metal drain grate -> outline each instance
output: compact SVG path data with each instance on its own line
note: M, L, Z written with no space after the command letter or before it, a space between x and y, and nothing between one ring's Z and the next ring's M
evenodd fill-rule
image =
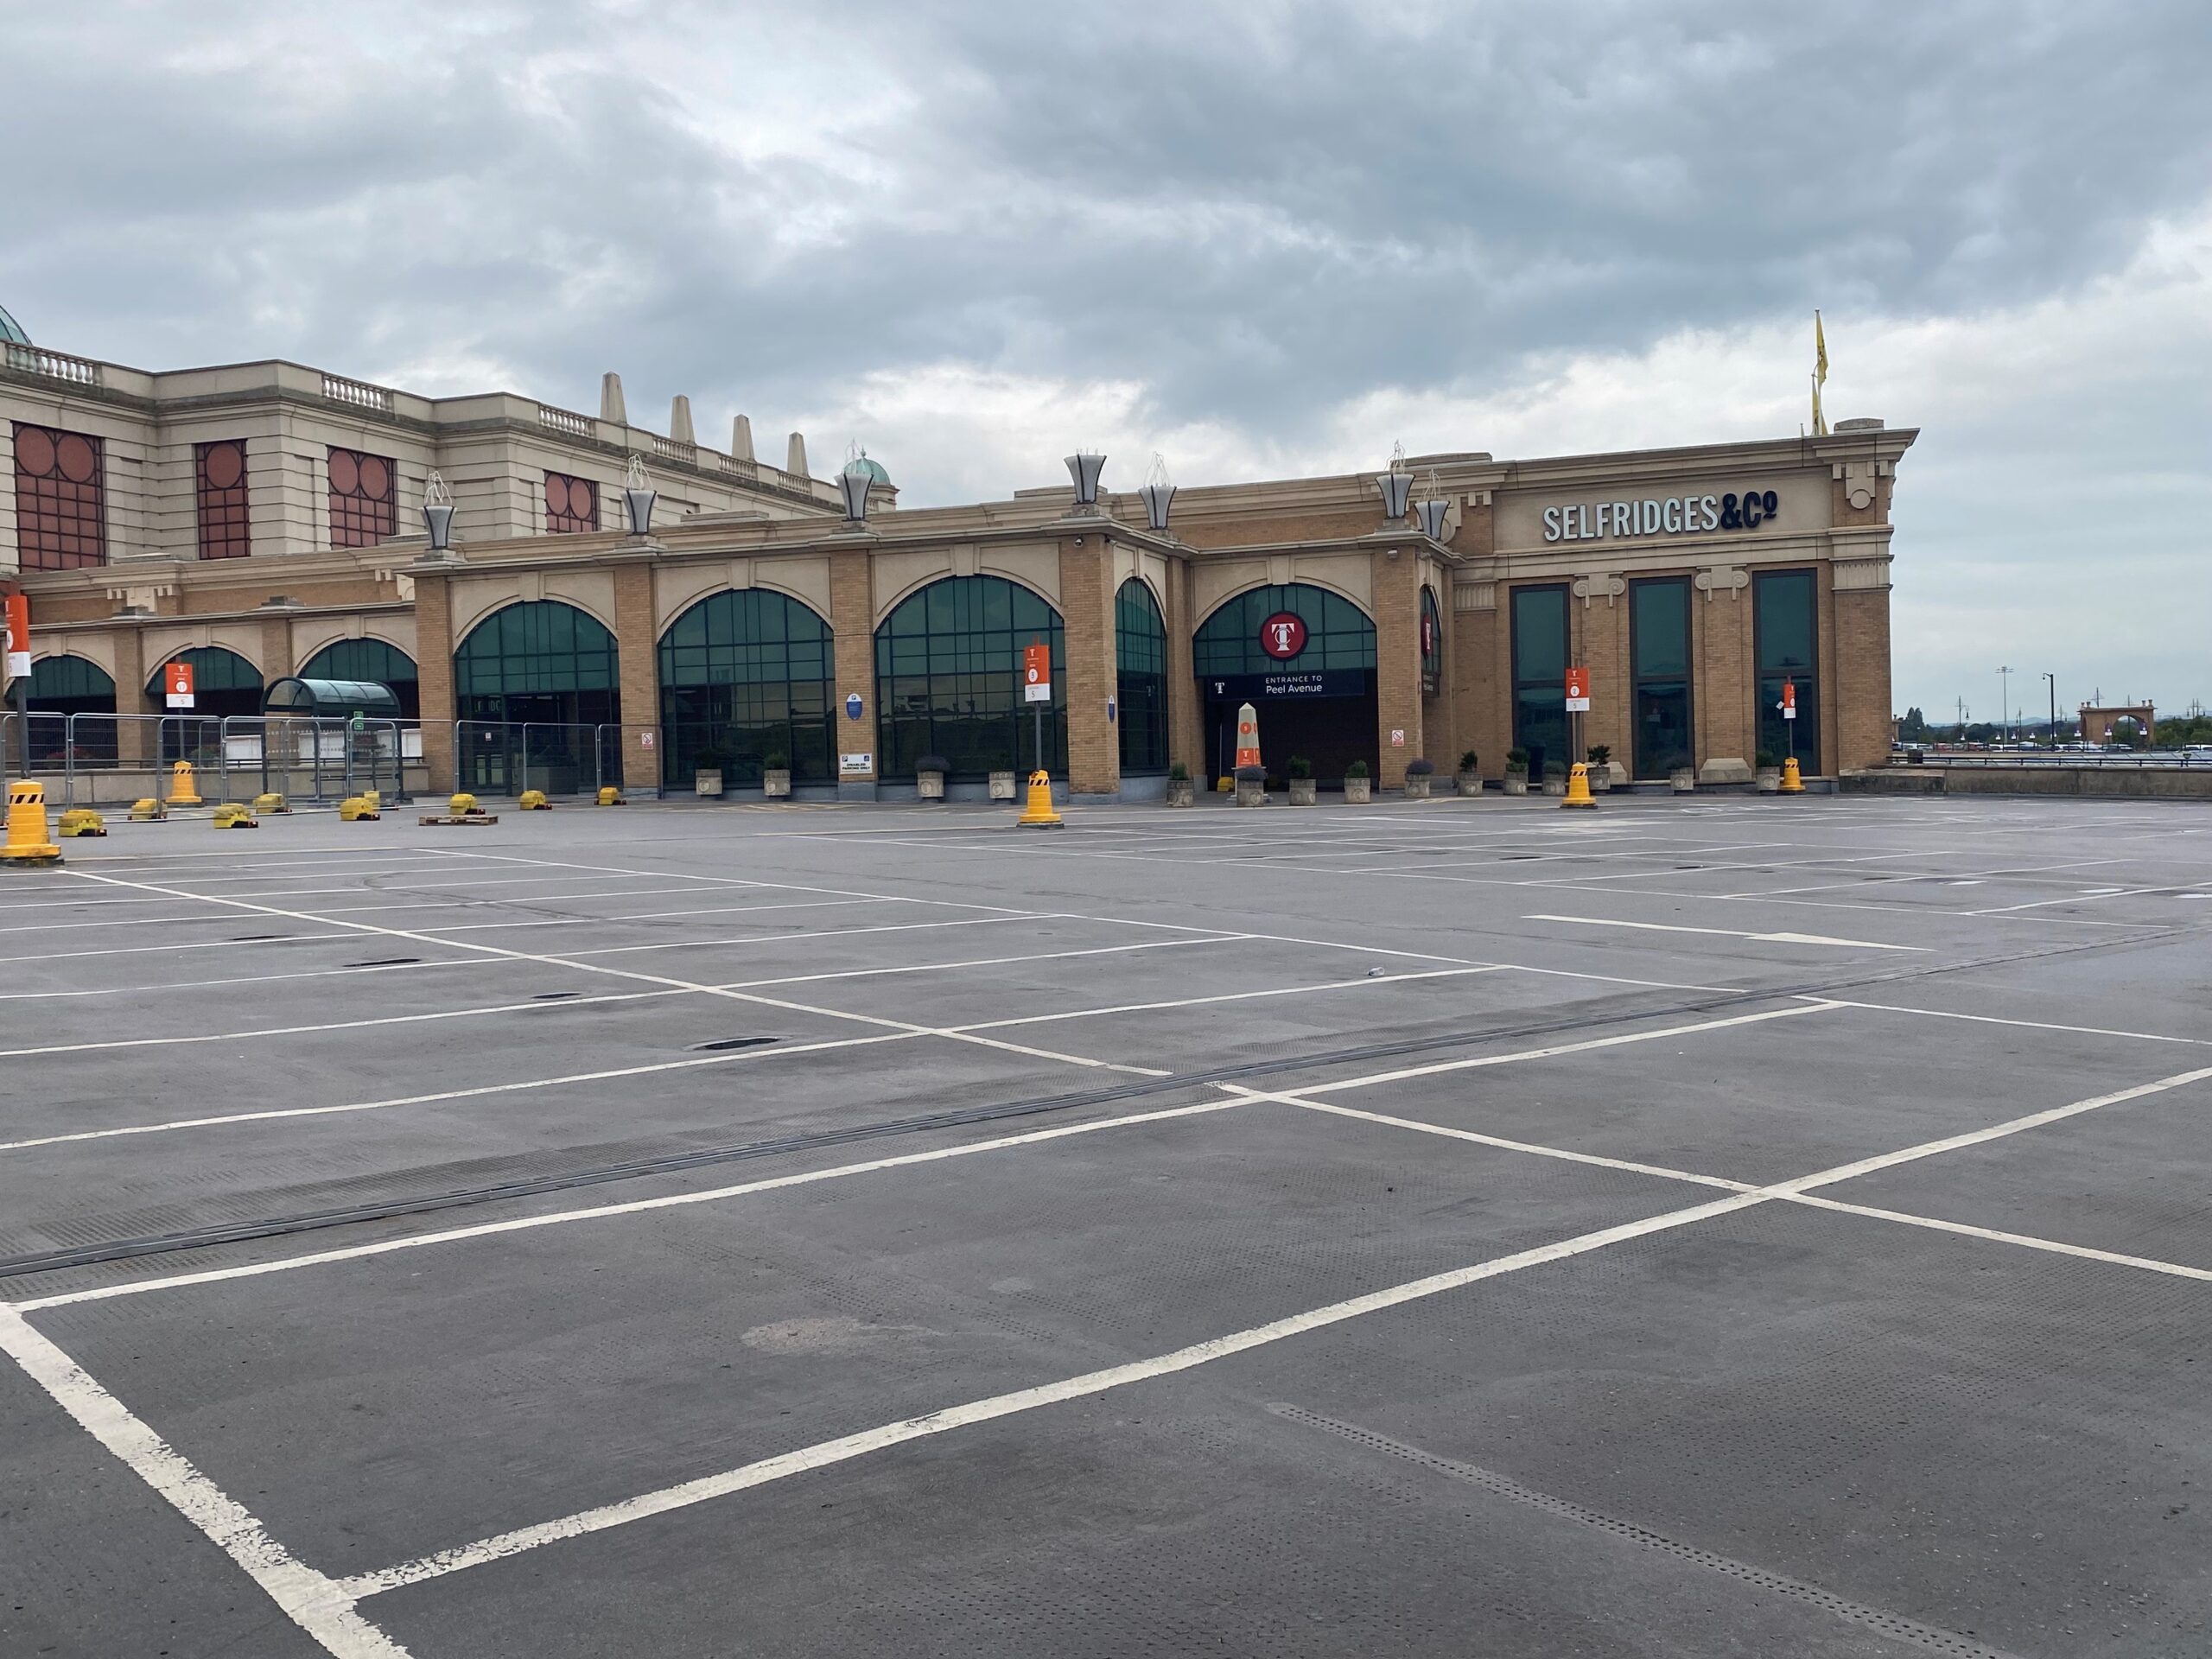
M1528 1487L1495 1472L1443 1458L1381 1435L1283 1403L1271 1403L1266 1408L1274 1415L1344 1438L1357 1444L1479 1487L1503 1497L1608 1533L1694 1565L1718 1572L1755 1586L1808 1604L1890 1637L1961 1659L2014 1659L2011 1656L1967 1637L1841 1598L1812 1585L1677 1541L1630 1523Z

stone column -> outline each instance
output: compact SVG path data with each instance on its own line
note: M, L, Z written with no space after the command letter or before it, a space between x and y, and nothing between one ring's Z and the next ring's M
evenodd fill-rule
M277 679L291 676L295 671L292 640L292 619L288 613L264 618L260 626L263 680L264 689Z
M151 766L158 760L159 749L156 721L142 717L163 712L146 696L145 685L151 670L145 661L143 629L135 626L118 626L111 633L115 656L114 674L117 712L123 716L138 716L118 721L118 766L124 769Z
M1580 640L1579 660L1591 673L1592 709L1581 718L1583 750L1598 744L1608 747L1613 759L1632 768L1633 711L1629 607L1624 578L1602 573L1574 582L1569 604L1574 608ZM1568 755L1568 764L1585 759L1581 752Z
M830 556L830 617L834 641L836 751L840 754L867 753L871 763L865 773L838 774L840 797L873 800L883 760L879 751L880 727L874 677L874 615L870 549L864 546L835 551ZM855 723L846 717L847 697L857 694L862 700L862 720Z
M1451 696L1457 705L1458 747L1475 750L1486 779L1503 776L1506 752L1510 747L1510 689L1507 666L1500 583L1485 581L1454 583L1446 622L1452 637Z
M1752 654L1750 575L1745 569L1724 565L1700 570L1694 576L1692 593L1694 666L1693 699L1694 754L1701 779L1732 777L1732 768L1713 769L1716 761L1749 763L1756 760L1758 693Z
M1376 786L1388 789L1402 788L1407 762L1425 753L1420 674L1419 602L1419 562L1409 548L1377 549L1370 554L1376 635L1377 741L1380 761ZM1405 733L1402 747L1390 742L1394 729Z
M613 574L621 726L613 736L620 745L619 769L602 758L603 773L618 779L625 791L658 791L662 779L658 689L653 565L642 560L619 565ZM649 732L654 740L649 747L642 740Z
M1175 558L1168 562L1163 618L1166 638L1166 691L1170 763L1181 763L1202 787L1211 786L1202 728L1203 705L1195 677L1193 638L1195 627L1191 594L1192 568L1187 559Z
M459 788L454 746L454 698L449 581L445 574L416 572L413 578L420 728L428 790L433 794L449 794Z
M1068 737L1068 787L1071 797L1118 797L1121 781L1118 728L1106 719L1106 700L1116 694L1117 658L1115 608L1116 585L1111 542L1105 535L1087 534L1062 539L1059 544L1060 602L1065 639L1065 684L1059 692L1065 707Z
M1829 772L1885 765L1890 750L1892 729L1891 717L1890 556L1885 547L1870 557L1839 557L1832 566L1831 629L1823 629L1822 689L1823 760Z

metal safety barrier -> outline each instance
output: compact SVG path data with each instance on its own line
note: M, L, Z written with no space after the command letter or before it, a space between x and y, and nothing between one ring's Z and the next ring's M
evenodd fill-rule
M395 800L408 798L408 771L422 772L421 735L416 722L323 716L66 714L35 712L0 716L0 752L10 773L19 770L23 739L28 736L31 776L60 782L60 801L72 807L162 796L174 766L190 762L207 799L276 792L302 801L329 802L371 788Z

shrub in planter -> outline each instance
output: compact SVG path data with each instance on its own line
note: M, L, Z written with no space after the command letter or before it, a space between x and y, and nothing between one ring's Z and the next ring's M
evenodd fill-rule
M1455 793L1463 798L1478 797L1482 792L1478 756L1475 751L1471 750L1462 753L1454 776Z
M1293 756L1286 766L1289 805L1297 806L1311 806L1316 804L1317 786L1311 761L1303 756Z
M702 750L695 759L695 792L701 798L718 798L724 793L724 774L728 767L729 757L721 751L710 748Z
M1344 779L1344 788L1347 802L1362 803L1370 800L1371 786L1370 770L1364 760L1354 760L1346 768Z
M1266 799L1266 772L1264 766L1249 766L1236 768L1235 773L1235 804L1241 807L1263 805Z
M1529 758L1525 749L1516 747L1509 751L1506 760L1503 785L1504 793L1513 796L1524 796L1528 793Z
M771 752L764 756L764 795L770 799L789 798L791 785L789 756L779 752Z
M918 793L924 800L943 800L945 793L945 777L950 769L950 762L941 755L929 753L919 757L916 763Z
M1569 770L1564 763L1553 761L1547 764L1541 787L1543 793L1548 796L1564 796Z
M1585 754L1588 765L1587 781L1593 791L1608 791L1612 786L1610 745L1599 744L1588 747Z
M1408 763L1404 786L1406 797L1409 799L1429 798L1434 769L1433 762L1424 758L1416 758Z
M1779 793L1781 777L1779 761L1770 750L1759 749L1755 757L1757 790L1762 793Z
M1192 807L1195 801L1195 785L1185 765L1179 762L1171 765L1167 776L1166 801L1170 807Z

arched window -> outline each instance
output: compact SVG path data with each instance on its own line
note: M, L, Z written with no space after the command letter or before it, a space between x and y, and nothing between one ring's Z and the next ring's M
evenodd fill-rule
M1254 588L1225 602L1208 617L1194 636L1195 670L1198 678L1375 669L1376 634L1373 621L1353 601L1310 584L1293 583ZM1297 616L1307 630L1301 647L1290 658L1276 658L1262 645L1262 624L1279 612Z
M719 761L728 783L757 784L768 759L780 755L798 783L832 783L836 777L833 640L827 622L804 604L770 590L718 592L690 607L672 623L659 642L658 657L664 785L685 789L702 760Z
M77 762L113 763L117 756L116 688L112 677L95 663L71 654L42 658L34 664L28 690L29 736L34 757L59 760L73 747Z
M383 640L365 638L336 641L315 653L297 671L300 678L381 683L390 687L398 701L403 719L419 718L419 680L417 665L411 656Z
M162 722L162 760L168 764L183 759L202 766L218 756L220 747L220 722L226 718L259 715L264 681L257 669L228 648L209 646L188 649L168 655L149 677L145 693L150 707L165 716ZM194 671L194 703L190 711L168 711L162 667L170 661L189 664Z
M1443 623L1434 591L1425 584L1421 589L1420 655L1423 696L1433 697L1442 690L1443 652Z
M532 787L566 794L617 779L620 766L619 732L600 730L620 720L617 645L607 628L585 612L556 600L510 604L476 625L454 655L457 769L464 789L503 794Z
M952 779L974 782L997 770L1027 771L1034 762L1032 736L1035 707L1022 702L1021 652L1030 643L1046 643L1052 653L1053 696L1044 718L1045 767L1064 775L1065 750L1065 653L1062 620L1055 609L1033 592L995 575L941 579L899 602L875 632L880 778L912 779L918 757L933 753L949 760Z
M1376 630L1372 620L1353 601L1314 585L1294 583L1257 588L1228 600L1206 618L1193 637L1194 664L1201 702L1201 749L1214 777L1229 772L1237 747L1237 710L1249 701L1258 715L1263 764L1279 769L1294 757L1312 763L1316 778L1333 783L1355 760L1378 766Z
M1147 583L1134 576L1120 585L1116 603L1118 725L1121 769L1124 776L1165 773L1168 764L1166 634L1159 605Z

